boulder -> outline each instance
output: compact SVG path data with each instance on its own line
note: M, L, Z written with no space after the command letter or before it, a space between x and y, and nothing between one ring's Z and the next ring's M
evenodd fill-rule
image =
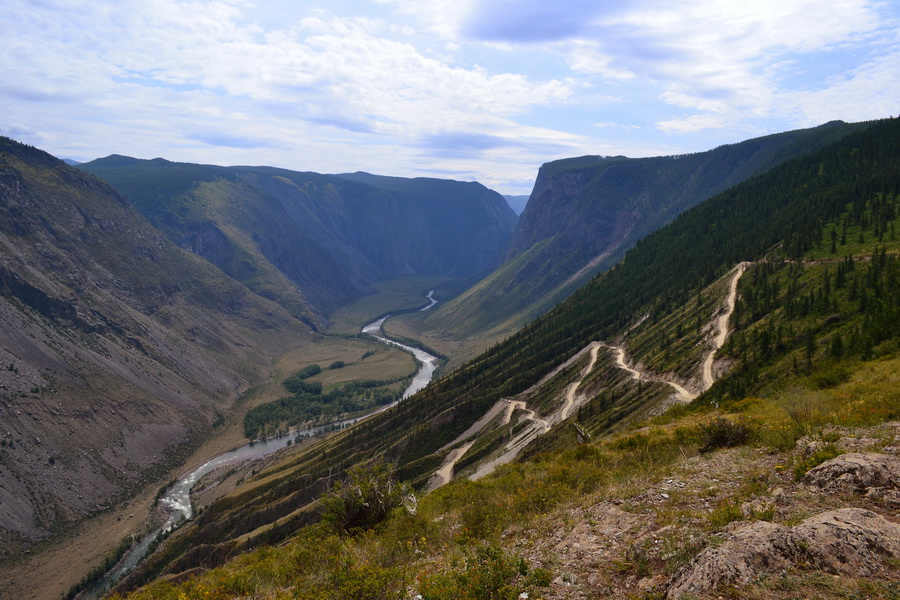
M812 566L817 569L839 574L858 576L867 576L882 570L884 557L900 557L900 526L871 511L857 508L846 508L826 512L807 519L794 528L794 532L805 541L812 555Z
M675 599L708 593L720 585L741 586L753 582L762 575L794 566L853 576L867 576L885 569L885 558L900 559L900 525L891 522L871 511L855 508L844 508L823 513L809 518L792 528L763 521L755 522L741 527L732 532L723 544L705 549L688 565L674 575L667 592L667 598Z
M900 459L890 455L874 453L847 453L825 462L807 472L802 480L804 484L829 492L847 492L868 493L873 490L879 491L900 490Z
M757 579L760 574L787 568L803 551L798 539L791 528L764 521L758 521L734 530L723 544L706 548L689 564L676 573L667 591L667 598L677 599L710 591L720 585L744 585Z

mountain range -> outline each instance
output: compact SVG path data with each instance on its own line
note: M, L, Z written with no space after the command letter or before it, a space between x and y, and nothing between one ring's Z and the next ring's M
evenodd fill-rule
M881 424L899 417L896 381L898 326L900 151L897 120L871 124L817 151L792 159L689 210L636 245L621 262L503 342L445 376L408 401L331 437L306 443L251 473L227 475L235 490L208 504L199 518L175 534L125 585L125 590L161 574L200 573L258 545L284 544L284 549L261 549L196 581L239 591L237 578L278 563L294 576L272 574L265 585L311 594L329 584L337 595L367 584L383 594L413 586L435 598L484 597L464 589L487 578L511 596L548 589L558 598L571 586L582 594L624 597L639 584L653 597L715 597L722 585L754 585L752 593L763 592L769 562L750 557L750 537L783 527L809 515L843 521L840 544L808 536L773 553L796 583L777 590L814 590L816 572L789 546L821 561L869 560L873 597L890 597L891 563L900 553L894 541L874 542L888 559L845 558L864 539L891 540L890 499L866 504L870 525L861 525L856 490L830 501L841 513L824 513L820 497L795 483L814 467L855 448L877 453L863 459L897 466L895 431ZM398 496L396 510L357 530L345 520L357 494L379 496L399 479L429 492L412 505ZM553 544L572 537L580 514L594 533L575 538L584 552ZM303 551L335 557L336 565L313 574ZM200 589L189 584L151 588L143 598ZM729 540L723 565L707 566L722 539ZM724 564L747 560L748 578L733 574ZM361 579L341 580L341 564L352 565ZM342 484L323 496L336 472L349 472ZM395 482L385 479L378 459L395 466ZM884 443L856 444L853 436L884 436ZM741 463L754 466L753 482L740 479ZM603 526L624 542L599 538ZM609 556L596 548L605 543L619 548ZM784 490L810 495L790 502ZM714 480L693 484L709 468ZM323 525L309 525L321 513L327 518ZM410 542L409 553L391 551ZM572 562L553 562L562 553Z
M453 278L469 278L495 269L515 226L517 218L500 195L479 184L423 178L407 179L375 176L361 173L333 176L264 167L219 167L113 156L79 165L81 169L104 179L132 201L139 211L177 245L205 258L255 292L274 301L319 329L329 312L370 292L372 282L413 275L441 275Z
M781 162L817 150L867 125L833 122L814 128L771 135L692 154L646 158L587 156L556 161L543 165L500 267L431 315L423 327L456 333L460 338L478 335L495 328L505 332L513 330L554 306L599 272L614 266L635 243L691 207L732 186L767 171Z
M74 167L4 138L0 147L2 364L4 442L0 452L0 526L9 557L152 484L232 412L242 391L270 376L276 356L339 338L320 334L338 308L363 298L383 281L422 274L447 278L439 307L415 317L422 329L464 337L516 331L407 400L344 431L294 444L265 463L225 471L206 481L200 516L173 534L122 586L123 591L166 576L142 597L201 597L206 589L233 596L255 593L240 582L256 576L256 589L322 597L403 597L411 588L434 598L462 597L474 580L505 586L496 598L551 591L624 597L637 586L653 597L720 593L697 582L691 567L743 520L791 526L822 508L818 499L798 506L779 499L793 484L785 464L799 476L854 446L843 437L882 435L889 462L895 435L877 426L899 417L896 378L900 315L897 227L900 223L900 126L892 120L857 124L832 123L685 156L644 159L585 157L545 164L519 220L502 197L478 184L365 174L322 175L262 167L218 167L113 156ZM605 522L615 513L620 537L644 532L612 559L597 550L594 568L566 546L552 550L526 531L547 526L555 539L568 539L575 512ZM668 482L710 453L758 465L753 490L717 471L720 485L643 497L648 476ZM382 485L402 491L392 509L352 526L349 490L389 497ZM823 557L817 538L807 536L785 550L784 567L813 589L795 550ZM867 558L879 597L890 597L881 561ZM865 508L886 515L892 483ZM305 549L328 561L308 574ZM671 498L683 513L665 513L660 503ZM703 496L714 517L698 517ZM629 505L650 520L631 522ZM572 559L562 566L549 559L551 553ZM881 555L900 557L887 541ZM723 585L746 584L722 575ZM658 553L653 538L671 546Z

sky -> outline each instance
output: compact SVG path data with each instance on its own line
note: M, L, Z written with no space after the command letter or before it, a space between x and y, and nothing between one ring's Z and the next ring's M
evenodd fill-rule
M832 120L861 121L900 114L900 2L896 0L390 0L194 0L4 0L0 9L0 133L61 157L84 161L112 154L224 165L264 165L325 173L363 171L386 175L476 180L504 194L529 194L540 165L554 159L585 155L654 156L702 151L766 134L813 126Z

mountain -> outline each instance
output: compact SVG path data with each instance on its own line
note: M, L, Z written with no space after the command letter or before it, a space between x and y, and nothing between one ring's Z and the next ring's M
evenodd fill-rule
M107 184L38 150L0 137L0 391L0 541L0 559L5 560L29 546L126 500L180 462L229 410L241 392L267 372L273 357L308 339L308 329L278 305L255 294L200 257L177 248Z
M133 202L140 212L179 246L202 256L257 293L276 302L314 327L321 327L328 312L369 292L374 281L413 275L442 275L453 278L470 278L496 267L517 220L500 195L479 184L431 179L404 179L358 174L334 176L264 167L222 167L113 156L83 164L78 167L106 180Z
M648 158L586 156L552 162L541 167L527 206L521 216L503 264L494 272L430 316L424 327L453 332L466 337L506 324L503 330L512 330L556 304L598 272L610 268L640 239L675 218L679 213L732 186L764 172L786 160L809 153L867 125L833 122L814 128L771 135L694 154Z
M297 445L264 466L223 476L236 486L161 545L160 550L125 584L128 588L164 573L168 579L142 591L138 598L199 597L209 589L227 594L291 594L301 597L406 597L411 591L430 598L524 597L528 595L611 597L715 598L733 587L748 587L747 597L893 597L900 533L893 522L900 467L897 382L900 342L900 119L875 122L813 153L786 162L696 206L638 243L621 261L513 336L391 409L329 437ZM421 490L414 498L397 480L407 480ZM396 465L394 480L379 460Z

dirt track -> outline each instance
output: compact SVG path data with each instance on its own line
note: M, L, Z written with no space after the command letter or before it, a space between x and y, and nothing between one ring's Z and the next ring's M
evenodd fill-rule
M735 267L735 273L731 280L729 287L729 293L726 299L726 311L716 319L717 334L713 340L713 348L706 357L702 365L702 374L703 390L709 389L713 384L715 380L713 372L713 362L716 354L726 341L728 333L728 323L735 308L738 281L750 264L746 262L742 262Z

